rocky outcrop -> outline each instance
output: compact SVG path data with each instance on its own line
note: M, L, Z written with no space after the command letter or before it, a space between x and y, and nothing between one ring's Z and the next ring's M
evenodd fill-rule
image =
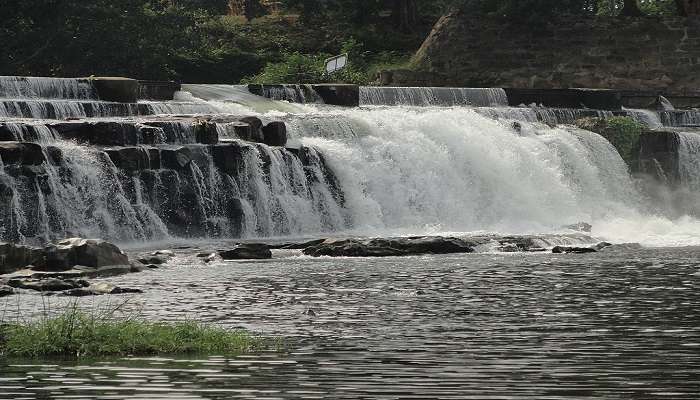
M45 255L43 249L35 247L20 245L9 243L0 243L0 274L10 273L29 266L40 266L45 264Z
M512 22L499 17L478 15L466 8L450 13L440 19L412 61L427 80L422 83L432 86L496 87L531 88L572 88L581 87L626 89L660 91L680 97L698 92L700 77L696 72L700 61L700 24L696 18L626 18L623 23L619 18L591 18L563 17L535 25ZM382 82L388 85L412 86L414 82L398 82L397 76L390 82ZM672 95L670 100L678 106Z
M251 243L246 243L244 244L239 244L232 249L219 251L219 256L224 260L260 259L269 259L273 257L269 246L265 244Z
M476 244L463 239L446 237L409 237L407 238L388 238L327 240L320 244L308 247L303 250L304 254L316 257L324 256L339 257L377 257L402 256L427 254L472 253Z

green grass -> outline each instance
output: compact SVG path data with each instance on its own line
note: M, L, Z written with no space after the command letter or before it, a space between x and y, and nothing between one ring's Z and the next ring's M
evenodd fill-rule
M105 313L101 315L89 315L82 311L74 303L58 316L47 317L34 321L20 323L0 324L0 355L8 357L27 357L31 358L52 357L80 358L110 356L181 355L188 354L233 355L263 350L267 348L266 339L253 336L244 331L231 330L190 321L170 323L151 322L138 318L115 318L113 313Z

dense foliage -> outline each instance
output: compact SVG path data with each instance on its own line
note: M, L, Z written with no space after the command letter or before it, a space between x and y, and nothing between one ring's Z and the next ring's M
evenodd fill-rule
M2 0L0 4L0 15L4 16L0 31L0 42L3 46L3 57L0 63L0 75L73 76L106 75L130 76L142 79L169 79L193 82L285 81L291 82L340 80L365 84L374 78L374 71L385 65L403 65L416 50L437 19L452 7L459 6L466 12L489 14L511 18L542 19L557 14L598 15L617 15L623 12L624 4L634 0L349 0L282 0L280 14L247 21L244 17L226 16L229 0ZM669 14L685 13L684 4L698 0L639 0L640 11L650 14ZM323 75L322 61L326 56L338 54L344 51L350 52L351 68L336 76Z

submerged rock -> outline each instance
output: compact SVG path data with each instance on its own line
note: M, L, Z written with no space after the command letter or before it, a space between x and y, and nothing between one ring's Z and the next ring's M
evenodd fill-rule
M391 238L357 239L327 240L320 244L308 247L303 250L304 254L316 257L322 256L341 257L347 256L354 257L375 257L402 256L424 254L470 253L474 251L474 244L463 239L447 237L409 237L407 238Z
M9 286L1 285L0 288L0 298L4 297L9 296L15 293L13 288Z
M82 297L87 296L111 294L143 293L143 291L139 289L129 288L124 288L105 282L100 282L102 283L93 284L86 287L73 289L65 291L63 294L67 296Z
M220 250L219 255L222 259L227 260L250 259L269 259L273 257L269 246L265 244L247 243L237 245L234 249L221 251Z
M552 249L552 253L559 254L577 254L594 253L598 251L595 248L587 247L578 247L560 246L556 246Z
M83 280L74 280L53 278L45 279L38 279L31 278L27 279L12 279L8 281L8 286L18 289L23 289L44 292L52 292L69 290L89 286L89 283Z

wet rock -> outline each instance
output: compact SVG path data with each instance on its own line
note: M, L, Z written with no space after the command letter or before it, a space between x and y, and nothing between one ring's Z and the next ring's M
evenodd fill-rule
M30 265L41 266L45 264L45 259L43 249L29 246L19 245L8 243L0 243L0 274L5 274L14 272L25 268Z
M219 138L218 131L215 124L204 121L197 121L194 126L196 138L197 143L206 144L216 144L219 142Z
M175 147L173 148L167 148L161 149L160 155L162 167L164 168L176 170L183 170L187 167L192 160L192 155L190 149L187 147Z
M130 270L128 257L116 246L103 240L96 239L71 238L60 241L45 248L45 253L46 261L45 270L50 271L57 271L68 270L76 266L81 266L94 269L102 269L106 270L112 267L117 267L122 266Z
M247 243L245 244L238 244L234 249L221 251L220 250L219 255L222 259L227 260L250 259L269 259L273 257L269 246L265 244Z
M143 291L139 289L129 288L124 288L105 282L101 282L99 283L93 284L86 287L73 289L64 291L63 295L70 296L79 297L112 294L143 293Z
M637 243L624 243L622 244L614 244L603 248L600 250L606 252L613 251L636 251L641 250L644 248L641 244Z
M271 122L264 126L262 130L264 138L264 143L269 146L277 146L284 147L287 142L287 132L285 123L280 121Z
M345 256L360 257L373 257L402 256L424 254L470 253L474 251L474 244L463 239L446 237L411 237L407 238L348 239L325 241L321 244L309 247L303 250L304 254L317 257L322 256L341 257Z
M14 294L14 290L12 287L3 285L1 286L0 287L0 298L12 295Z
M248 137L241 137L242 139L255 142L262 143L264 142L263 125L262 121L259 118L250 116L252 117L244 117L239 120L249 125L251 129L247 132L251 135Z
M579 254L594 253L598 251L595 248L587 247L576 247L560 246L556 246L552 249L552 253L559 254Z
M23 289L44 292L52 292L68 290L85 287L90 284L83 280L64 280L56 278L50 278L48 279L12 279L7 282L8 286L18 289Z
M0 142L0 157L5 165L13 164L18 165L40 165L46 161L42 148L39 144L23 142Z
M316 240L311 240L303 242L293 243L285 243L272 248L287 249L304 249L309 247L318 245L326 241L328 239L314 239Z
M171 257L166 256L162 255L148 255L150 256L145 256L138 259L138 261L142 263L143 264L150 264L161 265L167 263Z
M138 171L151 168L151 163L148 149L140 147L127 147L123 148L107 149L105 151L117 168L131 172Z
M156 251L152 254L159 256L174 257L175 255L175 253L173 251L169 250L157 250L159 251Z
M592 247L596 250L599 251L600 251L608 247L613 246L613 244L611 243L605 242L601 242Z

